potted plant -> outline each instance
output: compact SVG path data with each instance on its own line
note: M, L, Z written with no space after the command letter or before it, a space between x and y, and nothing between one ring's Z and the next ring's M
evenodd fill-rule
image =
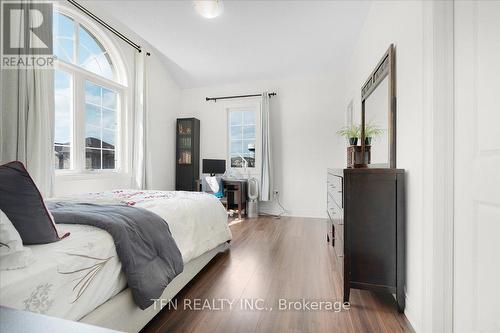
M382 134L383 132L384 131L377 126L369 123L367 124L365 124L365 133L364 131L365 139L365 145L371 145L372 138L373 138Z
M360 131L359 126L353 125L349 126L345 126L343 127L339 130L337 132L338 135L346 137L349 141L349 145L353 146L357 145L357 142L359 137L359 133Z

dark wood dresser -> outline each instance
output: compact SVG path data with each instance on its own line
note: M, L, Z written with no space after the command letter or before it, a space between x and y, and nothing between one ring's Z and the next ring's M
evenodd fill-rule
M378 168L356 168L352 169L327 169L327 209L328 217L327 240L331 242L342 270L344 289L344 302L348 302L351 288L396 294L398 310L403 312L405 307L405 297L404 292L406 259L405 254L405 189L404 170L400 169Z

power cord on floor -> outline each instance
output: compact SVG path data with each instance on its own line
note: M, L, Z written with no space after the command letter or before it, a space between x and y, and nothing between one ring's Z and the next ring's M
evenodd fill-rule
M273 195L273 202L277 201L276 202L281 210L282 211L277 214L263 213L259 213L260 216L270 216L275 218L276 219L280 219L286 212L286 210L282 204L281 204L279 196L279 192L274 192Z

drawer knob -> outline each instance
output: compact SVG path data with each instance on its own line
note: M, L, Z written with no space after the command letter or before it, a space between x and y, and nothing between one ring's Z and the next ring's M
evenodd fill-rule
M340 255L336 255L341 258L345 256L342 254L338 254Z

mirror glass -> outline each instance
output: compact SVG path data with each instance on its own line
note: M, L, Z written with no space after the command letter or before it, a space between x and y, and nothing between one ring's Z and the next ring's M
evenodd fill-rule
M365 140L366 145L371 145L371 164L389 164L389 116L390 112L389 91L389 76L386 76L369 96L365 101L365 128L367 140L371 140L371 143Z

